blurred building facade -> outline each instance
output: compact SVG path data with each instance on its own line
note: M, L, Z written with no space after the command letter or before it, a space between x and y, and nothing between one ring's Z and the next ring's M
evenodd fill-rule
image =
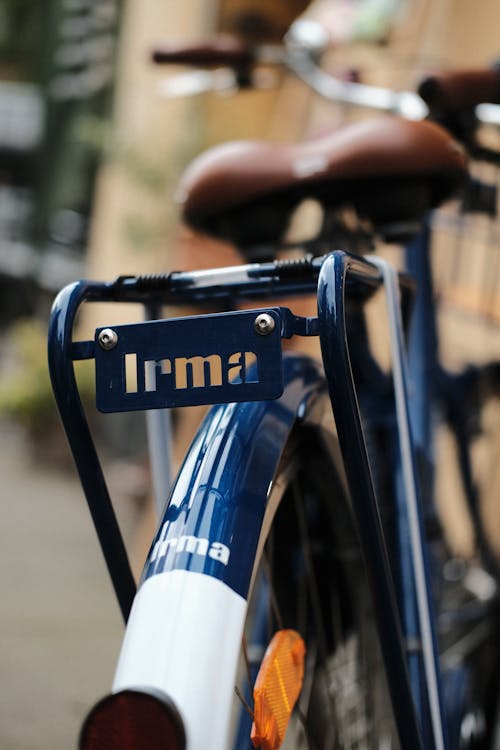
M254 41L278 41L294 19L312 5L327 7L340 30L348 8L389 5L387 0L240 0L95 0L48 0L42 5L22 0L5 0L0 11L0 258L1 313L28 304L33 288L41 287L53 292L83 272L100 279L122 273L165 269L177 217L173 196L178 175L193 155L206 146L231 138L268 137L277 140L294 140L309 132L336 124L354 113L320 102L299 83L281 76L278 87L270 91L248 91L229 97L208 95L185 100L167 100L160 95L161 81L181 71L154 68L149 59L150 48L163 39L201 38L218 31L240 34ZM341 71L349 66L360 67L366 80L402 87L414 85L417 74L430 67L487 65L498 53L498 2L487 0L473 6L468 0L399 0L400 9L385 39L377 41L348 39L332 53L333 63Z
M50 0L42 5L17 0L3 3L1 8L0 65L0 282L2 288L2 311L5 317L33 311L38 290L53 292L82 272L93 200L93 186L99 159L99 150L89 134L109 113L115 70L115 60L121 5L120 0L107 0L97 3L80 0Z

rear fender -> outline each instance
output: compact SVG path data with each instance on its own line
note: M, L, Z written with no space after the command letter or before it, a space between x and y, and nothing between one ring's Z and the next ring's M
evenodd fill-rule
M249 589L269 491L285 445L295 422L304 412L306 405L325 386L318 366L306 357L284 357L285 394L277 401L230 404L213 407L200 428L182 467L147 558L142 578L131 612L112 691L137 690L166 695L180 713L186 732L188 750L220 750L226 746L226 737Z

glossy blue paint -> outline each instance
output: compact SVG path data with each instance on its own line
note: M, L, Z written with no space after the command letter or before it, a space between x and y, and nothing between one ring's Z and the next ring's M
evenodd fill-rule
M285 389L282 397L276 401L221 405L212 408L199 430L180 472L146 562L142 580L173 569L193 570L218 578L243 597L247 596L254 559L269 489L286 441L300 410L308 399L325 385L317 365L306 357L288 356L283 359Z
M104 283L100 282L79 281L64 288L55 299L49 324L48 341L48 363L55 398L100 544L123 617L127 620L136 591L136 587L126 550L99 459L82 405L76 382L73 360L94 358L95 346L93 341L73 342L73 329L76 316L82 304L89 302L121 302L142 303L148 307L167 301L192 303L197 294L202 293L208 297L219 298L221 291L216 287L206 287L206 273L178 274L175 282L171 282L170 276L157 279L129 278ZM272 271L276 264L269 264L263 277L259 275L253 265L221 270L218 274L219 286L227 279L234 297L268 293L274 295L299 293L309 286L314 288L318 264L312 263L305 268L303 277L286 278L279 290L279 273ZM314 333L314 322L297 318L283 308L283 337L291 336L297 326L305 336Z
M123 617L127 620L132 604L136 589L126 550L113 508L102 470L79 395L74 372L72 338L74 321L80 305L85 301L102 298L105 285L82 281L65 287L54 301L49 325L48 344L48 355L49 369L55 398L89 508Z
M384 542L352 376L345 323L345 298L363 300L380 284L377 271L363 260L338 252L326 259L314 259L295 270L274 263L155 278L120 279L112 283L79 282L64 289L55 301L49 331L49 364L56 400L123 615L126 620L136 590L127 555L78 393L73 368L73 359L92 359L97 353L95 341L72 343L73 321L82 302L105 301L141 302L151 309L166 301L178 304L207 301L300 294L314 289L320 272L318 292L319 320L300 318L280 307L281 336L314 335L320 330L327 377L363 549L371 576L377 610L378 623L396 716L405 748L422 748L413 707L397 611L402 612L406 637L415 635L411 577L404 549L405 524L404 497L399 493L399 546L404 552L390 555L401 584L395 598ZM315 365L303 358L285 358L285 393L278 402L262 401L213 407L185 462L146 564L144 578L174 568L193 569L218 578L245 597L269 487L285 441L302 406L324 383ZM410 366L413 376L411 404L412 424L420 452L419 466L426 494L426 521L432 516L432 410L437 399L454 415L453 429L458 441L465 486L473 503L473 488L467 478L470 472L469 437L462 422L467 417L462 405L471 386L465 375L451 376L439 368L429 257L429 235L425 232L407 251L408 266L422 291L417 300L410 336ZM452 737L457 735L468 698L458 690L446 690ZM394 460L393 481L397 488L398 459ZM424 748L432 747L424 729ZM418 683L418 657L414 671Z
M346 295L355 293L355 285L372 284L377 275L375 269L359 259L337 251L327 258L321 270L318 283L318 312L321 347L330 396L361 543L370 578L381 645L387 669L388 682L401 741L404 748L423 750L423 742L413 700L407 668L405 650L398 608L373 480L371 473L349 356L346 328ZM425 743L425 747L430 749L434 745Z
M283 393L281 330L282 326L280 308L266 308L261 310L241 311L167 319L112 327L118 339L112 349L103 349L98 343L100 332L104 329L97 329L95 347L97 408L104 412L127 411L221 403L275 399ZM255 321L264 313L274 322L274 328L264 336L256 330Z
M94 358L95 346L93 341L72 342L75 317L81 306L88 302L116 302L143 303L148 310L165 303L192 304L197 300L247 299L272 293L273 297L298 294L314 290L321 260L315 259L302 265L300 274L295 268L290 275L287 265L279 262L266 264L264 270L255 264L219 270L214 273L200 272L175 274L156 277L121 277L112 282L79 281L64 288L54 301L48 330L48 362L54 395L114 589L124 620L128 619L136 589L126 550L97 453L79 395L74 372L74 360ZM297 325L303 335L314 333L314 322L284 313L282 336L291 336Z
M428 520L434 520L436 511L433 500L434 466L433 411L437 392L437 377L439 372L438 357L438 337L436 325L436 313L430 256L431 235L429 226L426 222L421 231L405 248L405 268L416 281L416 295L414 300L408 339L408 369L410 374L412 395L409 406L413 437L419 465L423 504L423 512Z

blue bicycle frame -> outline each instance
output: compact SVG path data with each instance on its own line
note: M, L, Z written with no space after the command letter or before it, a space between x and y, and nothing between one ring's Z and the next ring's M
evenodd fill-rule
M168 383L175 382L177 363L201 352L204 359L213 355L205 340L206 329L184 319L116 327L113 331L120 343L108 346L99 328L94 341L72 342L73 323L83 302L102 301L140 302L150 309L164 303L177 304L217 300L227 305L241 299L301 295L318 291L318 318L300 318L280 306L210 317L210 326L224 325L225 336L230 338L232 326L240 328L221 360L241 369L239 383L249 387L240 394L224 375L217 383L217 397L209 380L212 401L204 401L203 387L197 389L197 403L218 401L229 405L215 407L205 422L189 461L194 468L216 423L230 418L237 434L241 435L248 455L262 455L259 443L271 429L273 449L263 462L263 487L256 502L265 502L265 486L272 477L287 436L311 390L323 388L322 376L303 358L285 358L280 366L280 338L296 335L320 335L326 376L363 552L371 580L379 635L400 739L404 748L450 748L445 717L457 714L455 706L444 708L436 645L436 632L430 632L433 667L437 680L437 695L429 697L428 667L418 646L422 637L417 602L424 596L432 624L431 570L425 557L422 518L412 519L408 515L405 483L396 479L394 506L399 522L393 531L397 553L389 555L380 505L371 470L358 391L351 363L351 333L347 325L350 302L360 305L383 283L380 269L365 260L336 251L325 258L314 258L301 264L265 263L209 272L142 278L121 278L112 283L79 282L64 289L54 303L49 332L49 364L57 403L124 619L128 618L136 589L124 545L99 460L78 394L73 361L95 358L101 373L98 378L98 399L103 410L164 407ZM409 434L415 432L417 449L428 446L429 424L417 422L422 411L429 413L434 372L425 367L409 405ZM222 579L244 597L247 593L252 567L252 554L235 557L229 569L206 557L202 573ZM429 322L422 309L427 303L423 296L418 302L409 357L411 362L434 360L435 345L427 336ZM248 518L248 498L255 497L254 470L231 495L235 506L220 542L223 546L243 517ZM241 332L261 315L272 322L272 335L258 344L239 345ZM159 342L171 324L181 326L173 340L182 340L181 327L190 324L191 350L166 353ZM424 591L416 591L414 560L409 553L406 535L412 525L423 559ZM274 357L269 376L256 378L247 374L244 353L256 353L258 362ZM122 364L127 354L134 353L139 382L127 391ZM284 394L277 401L267 400L280 394L260 389L275 380L279 369ZM172 508L182 509L174 497L167 509L159 531L173 520L172 532L176 534ZM253 533L258 535L264 506L254 508ZM175 565L191 565L194 555L175 557ZM147 363L153 363L154 386L147 386ZM395 477L402 474L400 449L396 449ZM194 373L190 370L184 387L195 390ZM220 513L220 506L207 502L204 513ZM215 468L221 454L217 451L210 465ZM207 478L205 497L214 489ZM428 509L419 494L417 507ZM214 515L206 522L221 527ZM204 364L205 377L210 377L210 365ZM449 727L450 736L456 737L457 727ZM424 343L426 360L420 360ZM408 295L408 286L403 283L403 294ZM408 644L418 645L408 654Z

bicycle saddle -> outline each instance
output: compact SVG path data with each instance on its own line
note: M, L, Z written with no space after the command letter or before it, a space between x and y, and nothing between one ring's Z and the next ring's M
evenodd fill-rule
M203 153L190 164L181 180L177 196L184 220L192 227L234 242L241 247L278 242L285 231L294 208L304 199L310 197L318 200L327 211L347 205L353 206L360 216L370 219L376 227L389 222L403 222L421 218L426 211L449 197L466 174L466 158L462 147L442 128L430 122L415 122L394 118L381 118L348 126L316 140L290 145L253 140L232 142L217 146Z

